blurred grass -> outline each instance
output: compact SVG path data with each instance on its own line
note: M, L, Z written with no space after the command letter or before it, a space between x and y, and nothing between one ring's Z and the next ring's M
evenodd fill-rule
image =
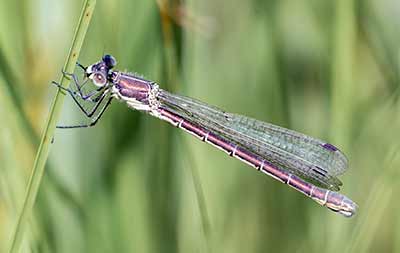
M103 53L111 53L118 59L118 69L135 71L159 83L162 88L197 98L225 109L282 125L333 142L344 150L350 161L350 170L340 178L344 181L343 192L359 204L359 214L351 219L346 219L320 207L305 197L236 161L164 123L128 109L124 104L114 103L95 129L74 131L56 131L51 158L50 176L43 181L23 251L50 252L211 252L327 252L395 252L399 250L400 223L396 216L398 187L400 107L399 101L400 59L399 9L393 1L238 1L165 1L118 0L99 2L79 60L86 65L98 60ZM81 1L0 1L0 113L2 121L0 131L0 253L7 249L22 201L35 150L30 139L41 131L54 89L48 84L58 76L79 12ZM83 119L69 99L64 108L61 123L78 123Z

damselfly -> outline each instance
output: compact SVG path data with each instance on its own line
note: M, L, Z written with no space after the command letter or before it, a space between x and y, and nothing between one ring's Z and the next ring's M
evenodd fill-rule
M116 64L115 58L106 54L100 61L87 67L77 63L85 72L84 81L80 84L75 74L63 73L72 78L78 90L67 89L54 82L59 88L68 92L85 115L92 120L88 125L62 126L58 128L78 128L94 126L101 117L114 98L124 102L131 108L145 112L160 119L164 120L225 152L264 173L290 186L324 206L347 217L351 217L356 212L357 206L354 202L345 196L336 192L343 183L336 177L345 172L348 166L347 158L333 145L297 132L240 115L229 113L194 99L170 93L162 89L154 82L146 80L133 74L112 70ZM82 88L90 79L97 88L85 94ZM90 101L93 105L92 109L88 110L82 105L83 101Z

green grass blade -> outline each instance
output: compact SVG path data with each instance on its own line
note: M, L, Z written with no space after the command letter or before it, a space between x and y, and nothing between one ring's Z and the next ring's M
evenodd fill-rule
M60 114L65 96L62 92L58 91L52 104L39 147L33 167L21 213L20 213L14 235L13 235L11 247L9 252L13 253L18 251L22 242L23 235L33 208L42 178L50 148L51 140L55 130L57 120ZM68 73L72 73L85 37L95 6L96 0L86 0L84 4L83 8L67 59L63 69ZM59 83L64 87L68 87L69 81L66 77L62 76Z
M199 173L198 168L195 163L193 158L191 148L190 150L189 144L186 140L182 140L183 145L182 145L186 155L184 160L186 160L184 166L189 168L192 180L199 212L201 217L200 222L202 226L202 230L206 245L207 249L207 252L212 253L212 238L211 231L212 233L211 221L210 221L208 209L206 204L206 200L201 181Z
M0 69L0 91L7 95L3 97L3 103L7 104L14 111L10 112L15 117L18 122L18 125L28 139L33 150L36 149L40 141L40 136L35 131L33 126L29 120L27 115L24 110L21 98L20 92L16 87L18 87L20 83L15 72L10 68L11 64L6 57L0 44L0 66L3 66ZM51 164L47 164L46 170L47 172L49 186L59 193L62 197L72 205L73 205L82 218L83 213L81 211L82 207L70 191L66 189L51 169ZM3 76L5 80L2 80Z
M361 215L353 231L352 236L348 241L348 246L344 252L367 252L370 248L375 236L380 232L379 228L384 221L389 210L395 198L395 187L398 181L395 179L398 178L397 169L400 163L400 156L399 145L395 144L388 153L387 160L382 167L385 168L385 172L380 175L374 183L369 191L368 197L364 205L364 211Z

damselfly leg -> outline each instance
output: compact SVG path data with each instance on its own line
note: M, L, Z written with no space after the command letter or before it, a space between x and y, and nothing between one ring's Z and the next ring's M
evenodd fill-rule
M56 85L58 88L67 92L68 92L80 109L88 118L91 118L100 105L104 98L106 94L104 91L97 90L86 95L82 95L71 90L72 89L62 87L61 85L54 81L53 80L52 84ZM77 98L79 98L85 101L90 101L88 102L94 103L94 105L91 110L87 110L81 103ZM94 97L94 99L91 98Z
M95 126L106 110L109 105L111 104L112 98L110 95L105 105L101 108L99 113L95 116L89 124L74 125L68 126L57 126L57 128L67 129L76 128L86 128ZM96 104L96 108L92 111L97 111L101 102ZM106 95L104 93L101 100L103 100Z
M77 61L76 65L81 68L84 72L85 74L84 79L82 83L80 83L76 74L72 73L65 72L64 70L60 71L64 74L63 75L67 77L72 78L77 89L82 98L83 98L86 100L84 97L90 97L90 95L84 95L82 91L83 86L84 86L88 83L89 79L87 78L86 71L87 67L85 67L81 64L78 62ZM75 91L74 93L76 93Z
M81 68L82 68L82 70L86 72L87 67L85 67L81 64L78 62L77 61L76 65Z
M111 102L112 98L111 96L108 96L108 100L102 108L101 106L104 100L107 96L108 92L104 87L100 87L95 90L85 94L82 91L82 87L86 84L89 79L85 79L81 85L76 75L72 73L68 73L62 70L63 75L71 78L75 84L77 91L72 90L69 88L64 88L58 83L54 81L52 83L62 90L68 92L74 101L78 106L79 109L83 112L86 117L91 119L91 123L87 124L74 125L66 126L57 126L57 128L82 128L94 126L102 116L104 112ZM87 101L94 104L91 109L86 109L82 102ZM86 71L86 67L78 63L76 65ZM94 114L96 116L93 118Z
M73 82L74 82L76 87L78 91L81 96L84 96L82 92L83 85L84 87L86 83L87 84L89 79L86 78L81 84L80 84L78 79L76 75L72 73L68 73L62 70L63 75L68 77L72 78Z
M57 126L57 128L82 128L91 127L95 125L101 117L111 102L112 98L110 94L108 97L108 99L104 106L100 109L99 113L93 118L92 118L94 114L98 111L103 101L107 96L108 92L103 90L99 89L85 96L82 96L68 88L65 88L56 82L54 80L52 83L62 90L68 92L78 106L78 107L84 114L88 118L92 119L90 124L85 124L65 126ZM94 103L94 105L91 110L87 110L76 97L78 97L86 101ZM96 95L99 95L93 99L90 99Z
M95 103L99 101L99 96L100 98L103 92L104 94L104 87L100 87L97 89L88 93L89 94L84 94L81 92L77 92L69 88L65 88L63 87L58 83L54 81L52 81L52 85L53 84L59 88L69 93L74 99L77 98L84 99L82 100L87 101ZM76 101L75 101L75 102L79 103Z

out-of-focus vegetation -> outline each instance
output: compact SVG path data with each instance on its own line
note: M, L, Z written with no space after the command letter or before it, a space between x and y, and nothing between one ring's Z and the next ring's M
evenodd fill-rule
M356 1L348 0L326 1L262 1L126 0L98 1L80 58L82 64L87 65L99 60L102 54L109 53L117 57L119 69L137 72L159 83L162 88L197 98L225 109L291 128L334 143L346 153L350 162L349 171L341 177L344 183L342 192L359 204L359 214L347 219L320 206L293 190L159 120L129 109L116 101L95 128L78 130L57 130L45 174L23 246L23 252L311 252L400 252L400 221L397 217L400 161L400 18L400 7L397 1ZM20 0L0 0L0 253L8 249L25 193L27 182L55 88L50 85L51 80L58 80L80 12L82 1ZM85 120L70 98L65 104L60 124L80 123Z

